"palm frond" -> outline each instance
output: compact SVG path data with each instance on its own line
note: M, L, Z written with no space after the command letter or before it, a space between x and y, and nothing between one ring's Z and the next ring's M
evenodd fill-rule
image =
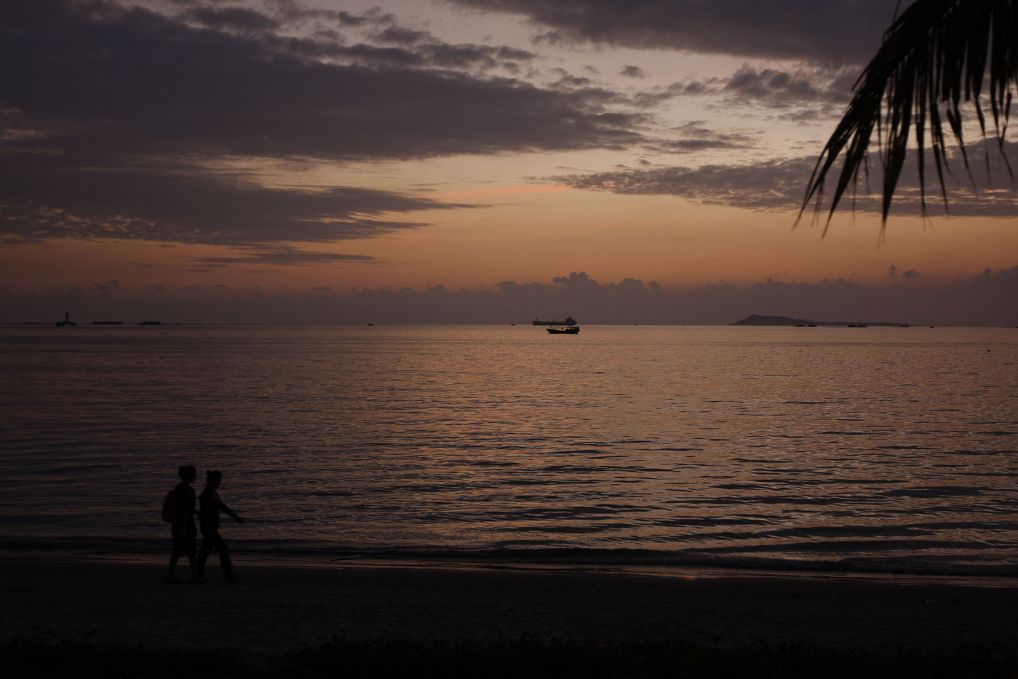
M972 102L984 141L987 134L987 121L982 102L984 84L988 86L989 110L998 149L1009 175L1012 171L1003 149L1012 101L1012 86L1018 86L1018 0L917 0L896 19L885 34L882 46L854 85L853 96L844 115L821 152L808 183L796 223L800 221L808 205L815 200L818 215L823 199L825 184L839 157L844 159L831 199L824 233L847 188L857 184L860 167L865 169L871 138L876 127L878 149L883 172L881 214L885 226L908 150L911 130L915 136L922 214L926 216L926 150L928 142L946 210L949 203L944 174L949 171L944 120L961 150L962 161L971 179L971 170L964 145L962 102Z

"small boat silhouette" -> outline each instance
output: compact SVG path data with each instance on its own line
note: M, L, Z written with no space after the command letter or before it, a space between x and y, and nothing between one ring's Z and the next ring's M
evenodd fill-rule
M580 330L580 326L570 326L572 327L554 328L545 328L549 334L579 334Z

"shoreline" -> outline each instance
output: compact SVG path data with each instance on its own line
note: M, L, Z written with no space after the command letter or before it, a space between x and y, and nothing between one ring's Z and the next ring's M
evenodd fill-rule
M245 567L310 570L380 569L468 572L575 573L656 577L686 580L723 579L796 579L830 581L851 581L1009 589L1018 589L1018 575L862 570L811 568L750 567L738 566L608 561L517 559L508 558L476 559L451 557L375 556L360 554L314 560L302 554L292 556L243 553L239 555ZM63 553L44 550L0 550L0 562L13 561L149 566L165 566L166 556L152 553ZM186 563L181 561L181 567L186 571ZM217 559L213 553L210 564Z
M770 557L719 557L710 553L701 554L694 550L675 552L630 548L609 549L561 548L500 549L496 548L458 549L433 546L410 548L384 548L369 546L359 549L328 546L290 549L255 545L242 540L230 540L231 549L252 563L302 567L327 567L331 564L360 563L382 566L397 564L443 568L514 568L613 571L629 573L665 574L703 573L821 577L847 577L867 579L920 579L966 582L1018 582L1018 563L941 563L914 558L883 558L879 557L793 560ZM133 546L107 540L92 541L86 537L29 541L0 537L0 559L36 558L42 560L130 561L158 563L165 559L169 541L155 538Z

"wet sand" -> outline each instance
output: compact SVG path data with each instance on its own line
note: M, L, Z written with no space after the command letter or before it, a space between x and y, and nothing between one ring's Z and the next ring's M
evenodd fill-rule
M0 643L20 638L137 644L158 649L225 649L273 655L335 638L362 640L487 640L500 639L669 640L723 646L790 642L802 646L879 653L1015 654L1018 644L1018 580L973 581L721 573L640 574L615 572L441 567L344 563L319 567L240 564L241 580L227 584L213 566L205 584L164 585L162 564L106 561L61 561L6 556L0 562L4 614L0 618Z

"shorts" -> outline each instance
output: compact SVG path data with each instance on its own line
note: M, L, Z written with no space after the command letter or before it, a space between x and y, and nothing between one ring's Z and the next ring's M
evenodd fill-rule
M197 543L197 531L195 525L192 523L179 526L173 526L172 530L173 542L173 556L181 556L194 557L196 553Z

